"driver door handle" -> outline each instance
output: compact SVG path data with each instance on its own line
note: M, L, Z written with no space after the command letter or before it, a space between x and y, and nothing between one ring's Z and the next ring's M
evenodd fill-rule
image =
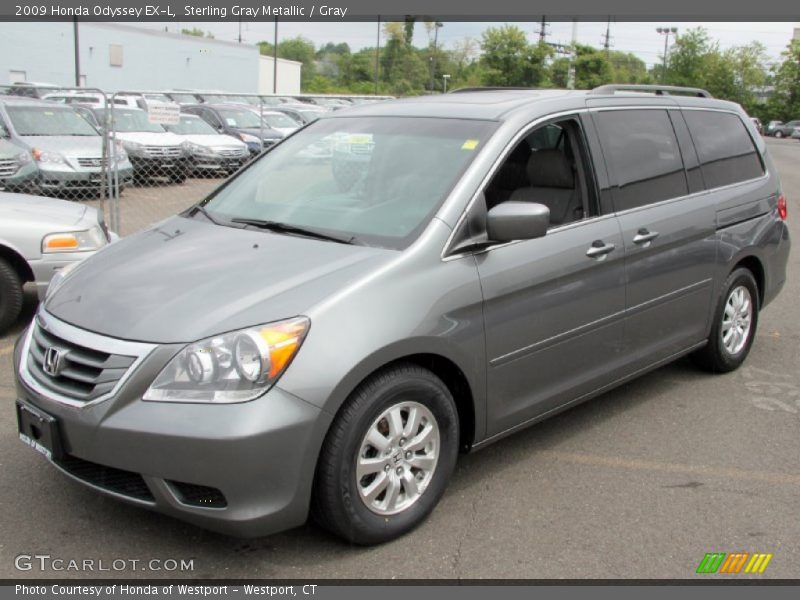
M651 232L645 228L640 228L635 236L634 235L633 242L635 244L647 244L659 236L659 232Z
M600 240L596 240L586 252L586 256L600 260L605 259L607 255L615 249L615 245L610 243L607 244Z

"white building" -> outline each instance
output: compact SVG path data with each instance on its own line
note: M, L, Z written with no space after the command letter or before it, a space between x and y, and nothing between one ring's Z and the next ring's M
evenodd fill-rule
M262 61L257 46L167 32L123 24L80 22L78 27L80 80L82 86L99 88L105 91L136 90L187 89L255 93L262 89ZM49 22L17 23L3 23L0 39L0 84L22 81L46 82L66 86L75 86L74 30L72 22ZM278 85L299 92L300 71L298 62L278 60ZM270 67L268 86L272 92L272 71Z
M274 92L280 94L297 94L301 93L301 73L302 63L280 58L277 59L277 85L275 89L273 86L273 77L275 72L273 56L261 56L259 57L258 74L258 94L270 94Z

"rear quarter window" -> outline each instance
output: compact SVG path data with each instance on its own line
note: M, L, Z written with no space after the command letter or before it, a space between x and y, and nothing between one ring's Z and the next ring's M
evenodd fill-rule
M713 188L738 183L759 177L764 174L764 167L758 151L741 118L735 114L717 111L695 110L684 110L683 114L698 154L706 187Z

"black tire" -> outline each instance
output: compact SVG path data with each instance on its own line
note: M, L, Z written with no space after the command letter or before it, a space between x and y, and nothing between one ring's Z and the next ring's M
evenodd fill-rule
M743 363L750 351L757 329L760 305L758 287L755 279L751 271L745 268L738 268L731 273L725 282L714 314L714 322L706 346L695 352L690 356L696 365L705 370L715 373L725 373L735 370ZM739 351L734 354L730 353L724 346L722 338L722 325L724 310L731 292L739 286L744 286L748 290L753 305L751 323L744 345Z
M23 304L23 283L17 273L8 262L0 257L0 334L6 331L17 319L21 312Z
M774 133L774 137L778 138L782 138L783 137L783 133L779 130Z
M401 363L376 372L361 384L347 400L335 419L325 439L317 465L312 502L312 513L316 521L326 529L353 543L364 545L383 543L401 536L416 527L431 513L443 494L456 463L459 445L459 425L458 414L451 393L439 378L429 371L411 363ZM412 400L424 406L431 412L439 428L439 455L427 487L412 504L397 514L383 515L372 511L360 497L354 469L362 441L368 430L384 411L400 402Z

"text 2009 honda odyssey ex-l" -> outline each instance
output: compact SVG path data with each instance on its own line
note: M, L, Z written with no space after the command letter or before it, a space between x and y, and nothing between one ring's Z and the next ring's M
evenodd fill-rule
M774 298L784 283L789 246L784 196L764 144L739 106L710 98L700 90L639 89L635 94L607 85L589 92L475 91L359 107L315 121L271 150L192 209L112 245L53 282L48 298L15 349L20 434L61 470L100 491L226 533L254 537L301 524L310 512L326 527L355 543L380 543L410 530L428 515L442 496L460 450L476 449L686 354L711 371L727 372L742 364L754 340L759 311ZM333 158L306 159L325 144L362 158L332 165Z

